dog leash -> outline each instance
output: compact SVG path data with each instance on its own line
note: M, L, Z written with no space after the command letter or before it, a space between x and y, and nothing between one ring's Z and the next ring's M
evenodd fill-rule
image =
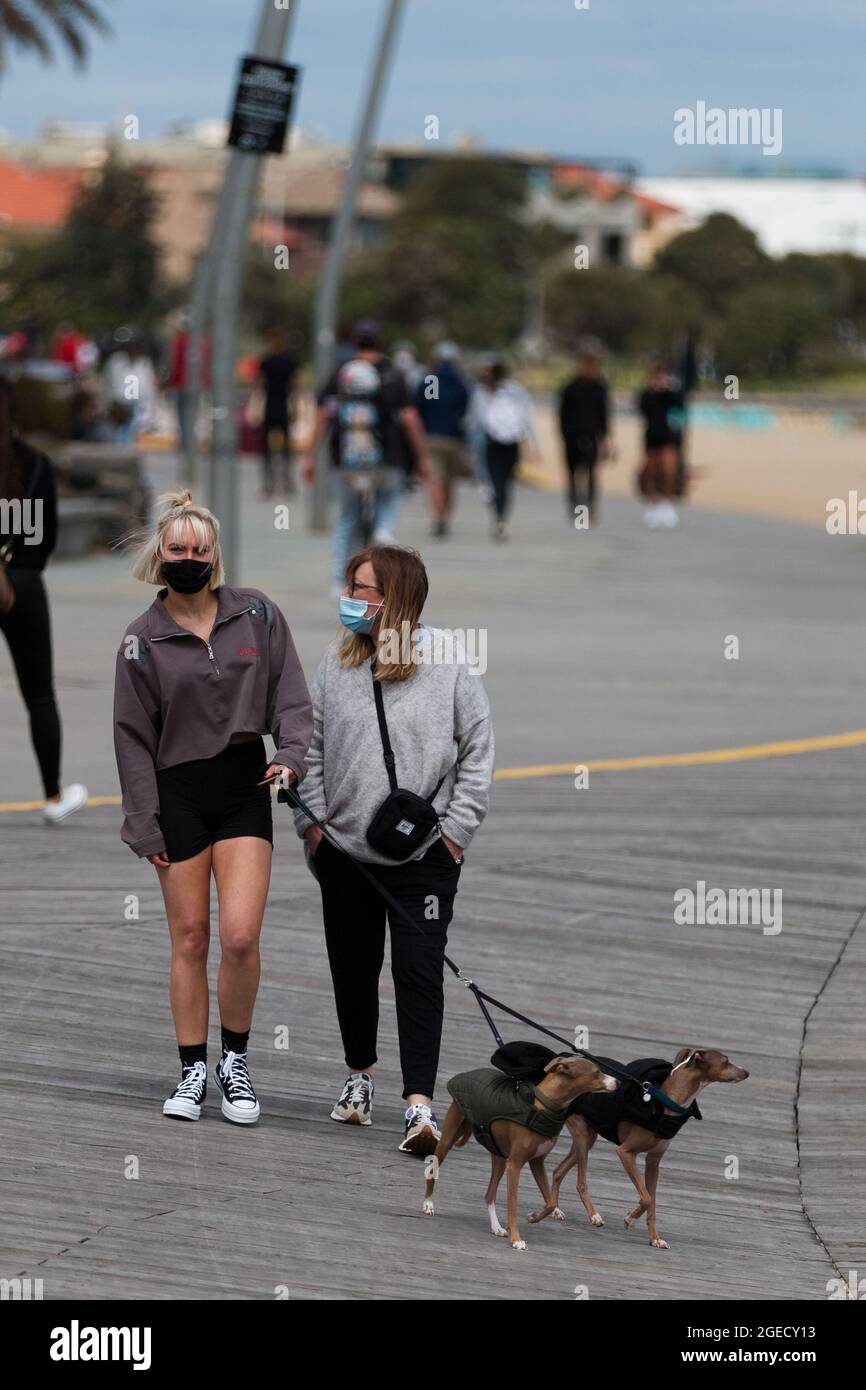
M639 1080L620 1068L613 1066L607 1061L603 1063L591 1053L573 1046L570 1041L500 1001L479 988L448 955L444 953L444 961L457 979L473 994L498 1046L502 1048L506 1045L486 1004L498 1009L548 1037L565 1044L570 1054L580 1056L595 1063L607 1074L615 1074L621 1081L636 1084L643 1090L643 1099L648 1102L653 1097L677 1113L688 1114L690 1108L679 1105L651 1082ZM423 937L428 936L406 910L366 867L346 850L305 803L294 786L279 786L278 799L301 811L320 831L324 839L348 859L367 881L372 885L393 911Z

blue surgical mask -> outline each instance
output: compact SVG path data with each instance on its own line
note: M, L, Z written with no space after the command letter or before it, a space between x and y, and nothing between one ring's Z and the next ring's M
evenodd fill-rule
M355 599L341 594L339 601L339 615L341 623L354 633L363 634L369 634L383 605L381 602L371 616L365 616L368 605L365 600Z

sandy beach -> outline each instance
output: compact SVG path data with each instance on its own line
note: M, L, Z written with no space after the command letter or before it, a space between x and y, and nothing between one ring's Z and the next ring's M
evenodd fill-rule
M847 497L851 489L866 498L866 432L855 425L853 417L834 412L802 414L789 408L775 408L762 414L762 424L747 427L721 426L713 422L712 411L698 408L698 419L690 433L690 458L693 480L688 500L703 508L826 526L828 500ZM613 427L617 458L604 464L600 473L601 495L635 495L635 477L642 453L642 434L639 421L632 415L615 413ZM540 468L525 464L522 475L546 490L557 491L564 485L560 440L553 406L541 402L536 410L543 457Z

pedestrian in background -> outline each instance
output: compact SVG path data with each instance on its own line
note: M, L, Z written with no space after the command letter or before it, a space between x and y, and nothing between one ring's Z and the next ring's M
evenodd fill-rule
M267 332L268 350L259 362L259 371L264 390L264 409L262 423L262 491L265 498L271 497L274 491L273 438L277 435L282 463L280 480L283 491L289 493L293 490L291 474L291 431L294 412L294 395L297 381L298 363L288 349L286 335L280 327L272 327Z
M587 506L590 521L597 520L595 474L595 467L606 448L609 424L608 417L608 388L600 373L598 352L588 347L582 354L578 373L563 386L559 402L559 424L563 441L567 480L568 516L573 525L578 505Z
M649 529L672 528L679 522L675 502L677 494L677 474L684 410L684 397L678 382L671 377L664 361L657 361L651 366L646 386L637 399L637 408L644 421L645 458L640 475L640 488L645 499L644 520Z
M316 421L308 454L302 466L303 481L312 485L317 470L319 449L328 436L330 441L330 457L337 490L337 508L332 531L331 592L335 598L341 591L348 557L359 544L393 542L405 483L404 434L411 444L419 477L425 482L429 472L423 426L403 378L382 351L379 325L366 319L355 326L353 333L354 355L335 370L319 391Z
M508 367L500 358L490 366L489 386L480 385L472 397L471 414L483 432L485 443L485 460L491 484L492 536L494 540L506 540L509 534L506 522L510 512L514 472L520 459L522 444L530 443L533 459L538 460L540 454L530 395L523 386L510 377Z
M454 507L455 484L457 480L473 476L466 445L464 423L469 401L469 391L459 368L459 350L454 342L442 342L435 348L428 373L420 380L415 393L415 403L425 429L430 468L428 495L433 518L433 536L441 539L448 535Z
M88 792L82 783L61 787L61 726L53 682L53 658L49 604L42 573L56 545L57 519L55 484L50 460L24 443L13 428L13 387L6 377L0 376L0 502L4 503L0 519L0 628L8 645L20 690L29 715L31 737L41 776L45 799L44 820L55 825L86 804Z

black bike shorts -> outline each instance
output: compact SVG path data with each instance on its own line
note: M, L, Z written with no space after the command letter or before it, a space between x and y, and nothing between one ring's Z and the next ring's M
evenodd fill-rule
M159 820L170 862L189 860L217 841L248 836L264 839L273 845L272 812L270 786L257 786L268 766L263 739L230 745L215 757L191 761L156 771L160 809Z

